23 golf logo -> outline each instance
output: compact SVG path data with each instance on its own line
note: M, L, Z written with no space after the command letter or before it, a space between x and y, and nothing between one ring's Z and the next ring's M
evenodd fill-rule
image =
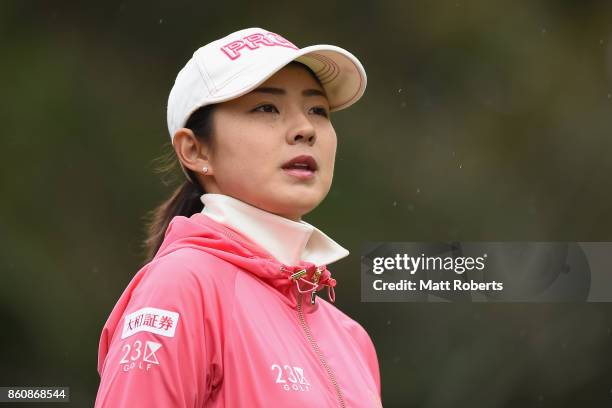
M132 344L128 343L124 344L122 348L122 357L119 363L122 367L123 371L127 372L133 369L138 369L148 371L155 365L159 365L159 361L155 353L161 348L161 344L153 341L146 341L143 347L143 342L140 340L135 340Z
M272 364L271 369L276 377L275 383L280 384L285 391L310 391L310 384L304 375L304 371L301 367L286 365Z

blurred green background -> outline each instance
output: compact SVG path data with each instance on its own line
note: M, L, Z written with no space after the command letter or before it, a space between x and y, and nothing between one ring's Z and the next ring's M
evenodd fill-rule
M197 47L235 30L256 25L279 33L300 46L326 42L342 46L358 56L367 70L369 82L365 97L353 107L332 116L339 140L334 186L324 203L305 218L350 250L352 255L331 267L338 280L337 305L368 329L379 353L384 407L603 407L612 405L612 304L444 304L360 303L359 272L361 245L366 241L524 240L612 241L612 159L612 1L345 1L298 3L146 1L64 2L4 1L0 3L1 187L0 385L70 385L73 407L93 406L99 378L95 368L100 331L116 300L142 263L143 216L164 200L182 178L179 171L174 185L161 183L154 160L170 148L165 119L166 98L177 73Z

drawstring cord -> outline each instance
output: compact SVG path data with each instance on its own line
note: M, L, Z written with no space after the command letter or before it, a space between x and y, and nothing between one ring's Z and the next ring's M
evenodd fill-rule
M315 266L303 267L299 266L293 267L288 267L283 265L280 270L282 271L291 273L288 279L294 281L298 292L302 294L311 293L311 304L315 303L316 296L319 286L326 286L328 298L333 304L335 301L335 292L334 288L337 283L335 279L330 277L329 271L326 269L326 265L317 266L312 276L312 282L303 277ZM303 290L298 282L302 282L311 288ZM323 281L320 281L321 277L326 271L327 273L324 277Z

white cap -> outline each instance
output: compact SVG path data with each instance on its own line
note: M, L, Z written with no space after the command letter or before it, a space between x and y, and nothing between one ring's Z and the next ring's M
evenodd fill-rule
M295 60L308 66L317 76L327 95L331 111L337 111L352 105L363 95L366 85L366 73L358 59L348 51L334 45L313 45L301 49L279 35L261 28L249 28L235 32L202 47L195 51L192 57L178 74L169 96L167 111L168 129L172 140L176 131L184 126L192 113L200 107L233 99L250 92L290 62Z

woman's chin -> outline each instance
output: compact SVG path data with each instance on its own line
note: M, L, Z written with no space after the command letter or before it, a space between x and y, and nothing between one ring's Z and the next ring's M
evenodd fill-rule
M269 206L275 210L268 210L271 212L293 220L299 220L304 215L310 212L319 205L322 200L315 197L309 198L303 196L287 200L285 199Z

